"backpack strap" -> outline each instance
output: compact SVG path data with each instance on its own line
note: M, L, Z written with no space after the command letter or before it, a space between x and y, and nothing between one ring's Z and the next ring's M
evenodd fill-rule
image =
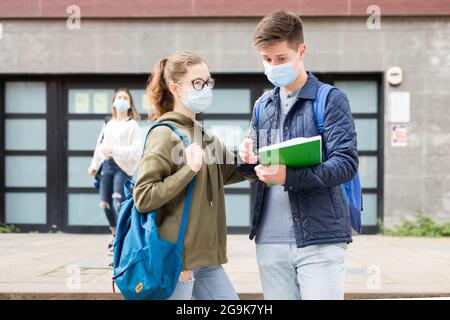
M180 224L176 250L181 254L184 246L184 238L186 230L189 214L190 209L192 201L194 187L195 185L195 178L188 183L187 189L187 195L186 193L185 203L182 215L182 220ZM159 126L166 126L173 130L178 136L182 141L185 147L190 146L190 141L186 134L182 133L177 127L170 123L166 122L160 122L152 125L148 130L144 144L144 149L142 157L144 156L146 143L151 131L155 128Z
M181 254L183 250L184 244L184 238L186 230L189 214L192 202L193 194L195 183L195 179L192 179L189 183L187 188L187 192L185 200L185 203L182 215L182 219L180 224L178 237L177 240L177 251Z
M134 187L135 183L134 181L130 179L126 179L123 184L124 187L124 191L125 199L129 199L132 198L132 191L131 191Z
M145 151L145 147L147 143L147 140L150 134L153 129L160 126L164 126L168 127L173 130L182 141L186 148L189 144L190 146L190 141L188 137L175 126L173 124L166 122L157 122L159 123L154 123L149 129L146 135L145 141L144 142L144 146L142 156L143 158Z
M326 103L328 95L331 90L335 88L334 86L327 84L321 84L323 85L319 86L313 106L314 114L316 119L316 123L318 130L321 136L323 134L323 130L325 114Z

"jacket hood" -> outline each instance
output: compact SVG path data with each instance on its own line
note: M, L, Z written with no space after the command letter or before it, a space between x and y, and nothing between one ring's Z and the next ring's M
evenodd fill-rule
M182 127L189 128L190 128L194 126L194 121L190 118L178 112L172 111L165 113L159 117L158 116L157 122L159 122L170 121L175 123Z

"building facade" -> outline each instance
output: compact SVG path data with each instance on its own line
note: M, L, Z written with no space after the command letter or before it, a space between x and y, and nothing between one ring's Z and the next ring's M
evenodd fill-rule
M390 226L399 222L402 215L407 217L421 211L439 221L450 221L450 6L448 1L423 2L419 1L379 1L376 9L367 1L336 1L326 2L300 1L195 1L191 0L131 2L124 4L117 1L79 1L75 8L69 1L21 1L3 0L0 8L0 223L14 224L24 231L107 232L107 221L99 205L99 198L87 171L104 116L109 113L114 91L120 87L129 87L142 117L141 125L143 136L149 124L146 120L148 100L145 93L146 82L157 59L171 53L187 50L200 54L207 59L216 82L213 107L200 117L206 127L220 137L232 148L245 136L254 101L271 86L264 76L261 60L252 45L252 32L262 16L280 9L297 12L303 18L305 38L308 47L305 66L322 80L338 87L348 95L357 128L364 206L363 219L364 233L376 233L378 220ZM246 182L225 188L229 232L247 232L251 220L254 186ZM395 87L389 83L387 72L393 66L401 67L403 81ZM406 93L409 100L395 103L393 93Z

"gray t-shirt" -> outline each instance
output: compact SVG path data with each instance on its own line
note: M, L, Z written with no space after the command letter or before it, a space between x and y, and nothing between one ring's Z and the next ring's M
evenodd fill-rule
M294 229L292 219L292 214L288 195L288 191L284 191L284 186L280 185L276 185L266 188L264 199L262 219L256 233L256 244L273 244L296 243ZM287 92L280 88L280 122L278 128L283 128L283 122L288 112L297 100L297 96L301 89L300 88L292 92ZM278 143L283 141L283 134L282 130L278 130L278 134L272 135L272 144Z

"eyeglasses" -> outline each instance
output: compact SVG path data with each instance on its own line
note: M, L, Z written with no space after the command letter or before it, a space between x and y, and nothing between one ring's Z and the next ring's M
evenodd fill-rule
M195 80L190 81L192 85L195 90L200 91L205 87L205 85L209 87L209 88L213 88L215 84L215 79L211 78L208 78L206 81L200 78L193 79ZM179 83L185 82L187 81L179 81Z

